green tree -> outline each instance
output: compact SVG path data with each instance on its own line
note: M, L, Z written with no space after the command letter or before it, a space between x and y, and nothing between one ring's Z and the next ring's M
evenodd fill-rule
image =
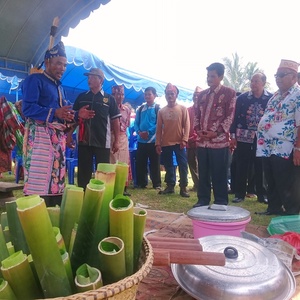
M264 72L257 67L257 63L249 62L244 66L242 60L237 53L232 54L232 59L227 57L223 58L223 61L225 66L224 85L233 88L237 92L247 92L250 88L250 83L252 75L257 72Z

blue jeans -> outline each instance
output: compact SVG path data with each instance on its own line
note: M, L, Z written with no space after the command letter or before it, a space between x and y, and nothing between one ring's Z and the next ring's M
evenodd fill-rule
M162 158L163 162L166 172L165 182L166 182L168 187L169 186L174 187L176 183L176 171L175 173L176 168L174 167L173 158L173 153L174 151L175 155L179 169L179 178L180 176L179 185L181 187L186 187L188 184L188 166L187 162L186 149L180 149L180 144L175 145L162 147Z

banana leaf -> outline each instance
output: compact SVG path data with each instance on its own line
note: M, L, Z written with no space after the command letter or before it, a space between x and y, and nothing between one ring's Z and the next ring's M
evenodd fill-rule
M17 199L17 210L20 220L35 266L44 294L46 298L65 296L72 294L72 290L69 281L54 234L52 225L44 200L37 195L32 195L25 197L21 197Z
M83 292L97 289L103 286L102 278L101 273L97 268L92 267L87 264L83 264L77 269L75 279L75 283L77 291L78 292Z
M125 253L126 271L127 276L132 275L133 271L134 242L133 229L134 231L133 224L133 211L134 213L133 205L133 201L129 197L121 195L117 195L110 203L110 236L118 237L123 240Z

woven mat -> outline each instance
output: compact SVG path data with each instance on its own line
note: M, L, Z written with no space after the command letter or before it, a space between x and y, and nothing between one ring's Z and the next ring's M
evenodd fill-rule
M136 300L190 300L194 299L181 289L178 285L172 274L170 267L159 267L153 266L150 273L139 285ZM145 231L157 236L191 238L193 237L192 222L184 213L173 213L161 211L147 210L147 219ZM248 224L246 227L246 231L254 234L260 237L268 237L269 235L265 227ZM297 290L294 297L290 300L300 300L300 276L296 276L297 286Z

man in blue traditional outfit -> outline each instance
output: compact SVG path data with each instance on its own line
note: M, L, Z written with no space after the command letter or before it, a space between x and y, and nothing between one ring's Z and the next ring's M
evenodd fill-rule
M63 43L59 42L56 46L46 51L44 59L45 69L44 73L37 73L29 75L24 81L22 88L23 100L23 113L26 118L24 141L23 147L24 157L24 195L39 194L45 201L47 206L53 206L61 204L62 195L65 187L65 176L66 172L65 165L66 131L74 121L75 113L66 99L65 94L60 81L66 69L67 62L65 49ZM88 110L84 107L78 114L83 118L89 118L93 117L93 111Z

